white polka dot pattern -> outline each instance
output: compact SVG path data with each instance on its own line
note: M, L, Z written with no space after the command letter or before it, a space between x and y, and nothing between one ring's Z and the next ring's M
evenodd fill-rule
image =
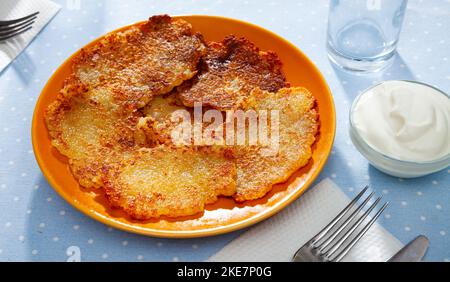
M34 159L29 135L33 110L39 93L54 70L72 53L93 39L115 28L144 19L153 14L210 14L227 16L252 22L275 32L295 44L313 60L325 76L335 98L338 125L335 146L329 161L318 180L330 177L351 197L367 184L392 204L379 223L405 243L419 233L427 235L432 243L426 259L433 261L450 261L450 169L427 177L412 180L392 178L376 170L355 150L348 136L348 111L352 101L359 92L371 85L385 79L399 79L420 80L437 86L450 94L450 69L447 64L450 57L450 39L447 35L450 27L450 1L432 0L410 0L399 47L399 53L392 67L378 75L357 77L332 67L327 59L325 44L328 0L312 1L204 0L145 1L76 1L56 0L63 7L59 13L12 64L0 74L0 176L0 261L49 261L203 261L237 236L239 232L216 237L191 240L168 240L144 237L110 229L75 210L54 192L42 175ZM67 5L71 2L79 2L79 5Z

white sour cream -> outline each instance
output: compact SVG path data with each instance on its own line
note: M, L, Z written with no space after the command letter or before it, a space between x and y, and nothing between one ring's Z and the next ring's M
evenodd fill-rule
M362 139L370 146L385 155L402 161L425 162L441 159L450 153L450 99L438 90L424 84L402 81L387 81L362 94L353 109L352 113L352 123Z

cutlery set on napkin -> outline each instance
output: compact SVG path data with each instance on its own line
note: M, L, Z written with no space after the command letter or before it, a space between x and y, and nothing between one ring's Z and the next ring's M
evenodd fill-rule
M36 36L56 14L61 7L57 4L48 0L35 0L31 1L23 0L2 0L0 3L0 73L23 51ZM15 23L2 25L1 21L10 21L21 20ZM3 41L1 40L2 34L8 34ZM23 19L23 18L29 16L31 17ZM10 38L6 38L6 37L13 36Z
M300 258L293 257L297 250L305 244L334 219L351 201L331 179L325 179L309 190L296 201L278 214L245 232L211 257L208 261L248 261L259 262L270 261L279 262L296 261ZM402 243L376 222L342 260L348 262L373 262L400 261L419 261L424 255L428 245L427 238L420 237L402 250Z

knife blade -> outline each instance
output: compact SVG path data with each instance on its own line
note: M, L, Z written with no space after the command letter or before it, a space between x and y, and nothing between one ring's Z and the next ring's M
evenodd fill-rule
M413 240L404 247L391 258L387 262L420 262L424 256L428 248L429 243L429 239L421 234Z

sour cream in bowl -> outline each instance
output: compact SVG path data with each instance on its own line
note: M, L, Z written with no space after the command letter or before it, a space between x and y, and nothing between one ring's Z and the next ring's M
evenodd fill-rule
M365 91L354 100L350 113L350 136L355 146L369 161L373 166L386 173L398 177L409 178L422 176L442 170L450 165L450 98L443 92L429 85L422 83L410 81L385 81Z

